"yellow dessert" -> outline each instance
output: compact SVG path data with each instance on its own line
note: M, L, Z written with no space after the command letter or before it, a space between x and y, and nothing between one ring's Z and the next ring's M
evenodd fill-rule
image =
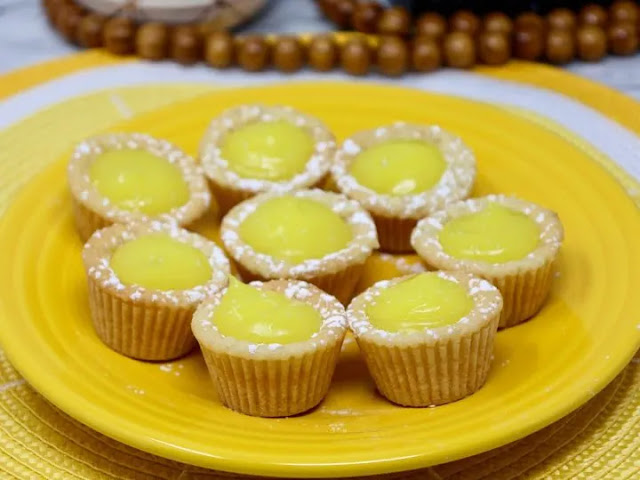
M303 129L287 121L257 122L245 125L227 134L223 142L221 152L222 157L227 160L230 169L242 177L247 178L274 180L278 181L291 179L295 175L304 171L306 164L313 153L314 143L312 137Z
M245 414L266 417L279 417L299 414L316 406L327 394L346 332L346 321L344 308L337 299L308 283L296 280L277 280L266 282L255 282L248 286L230 278L228 287L207 299L197 308L192 320L192 330L198 341L214 386L222 403L232 409Z
M381 194L398 195L408 195L423 192L433 187L440 179L446 168L446 163L441 151L433 144L424 141L405 139L396 139L387 141L373 146L365 150L356 157L350 167L350 172L359 184Z
M493 355L493 347L503 302L499 290L485 280L463 272L434 271L379 282L355 298L348 307L347 318L372 377L380 393L394 403L416 407L433 406L458 400L473 393L483 385L487 377Z
M145 222L152 220L188 227L201 218L210 208L212 200L206 180L199 166L194 159L167 141L139 133L111 133L88 138L75 146L67 167L68 184L72 195L72 209L77 231L84 242L96 231L114 224L127 224Z
M376 328L389 332L412 332L454 324L470 312L473 306L473 301L468 293L460 284L453 282L434 273L423 273L396 284L382 291L372 304L368 305L366 310L370 323Z
M480 211L455 218L445 224L439 235L439 240L445 252L453 257L497 263L501 263L521 259L536 249L540 239L540 230L535 221L525 214L495 203L490 203L487 207Z
M166 160L143 150L124 149L107 151L98 156L90 167L89 172L90 179L100 194L107 198L118 207L126 210L137 211L151 215L155 215L169 211L186 203L189 199L190 193L187 185L179 168Z
M242 279L247 282L254 280L289 279L304 280L335 296L344 303L348 303L363 271L366 260L378 246L374 223L369 215L356 202L334 193L314 189L285 193L265 193L237 204L223 219L219 233L226 250L236 262L237 269Z
M111 258L111 267L122 283L126 285L137 285L147 288L163 290L181 290L204 284L211 278L212 270L207 258L202 251L186 243L178 241L163 233L156 233L141 236L118 247Z
M200 144L200 158L203 169L210 182L210 187L224 214L237 204L257 194L269 192L287 192L323 185L334 156L336 144L334 136L322 122L315 118L286 106L241 105L230 109L213 119Z
M500 320L500 327L509 327L520 323L530 318L538 312L546 300L552 285L554 265L563 239L563 227L555 213L536 204L515 198L501 195L491 195L455 203L419 221L411 236L412 246L430 269L468 272L486 279L499 288L505 301Z
M293 264L299 263L305 260L321 258L328 254L339 251L347 246L353 237L350 226L328 206L312 199L301 198L290 195L285 195L265 201L258 206L256 210L243 221L239 228L240 237L256 251Z
M112 225L94 233L85 245L82 255L88 282L89 305L93 324L98 337L110 348L132 358L156 361L178 358L192 350L197 342L191 331L191 320L198 304L227 286L230 269L229 262L220 248L211 241L199 235L177 227L173 224L154 221Z
M289 298L282 293L276 291L262 290L246 285L231 277L229 286L218 307L216 308L214 322L219 332L223 335L257 344L266 343L286 344L308 340L314 334L318 332L322 324L322 317L313 307L306 303Z
M339 192L356 201L370 213L376 225L381 250L389 252L411 252L410 235L419 220L443 208L448 204L466 198L470 193L476 176L476 168L474 155L461 139L437 126L400 123L393 124L359 132L346 139L336 153L331 169L331 180Z

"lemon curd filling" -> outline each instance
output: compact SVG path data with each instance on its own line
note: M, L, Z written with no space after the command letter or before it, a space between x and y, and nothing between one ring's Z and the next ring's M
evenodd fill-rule
M384 289L367 308L367 313L370 323L376 328L390 332L414 332L430 328L434 328L451 325L457 322L470 312L473 306L473 301L465 289L457 283L438 276L435 272L420 274Z
M112 269L124 285L138 285L149 289L168 290L178 290L187 289L204 284L211 279L212 270L207 258L199 249L174 239L164 233L155 233L141 236L118 247L113 254L110 263Z
M295 264L310 259L317 259L346 247L352 239L352 231L349 225L329 207L314 200L287 195L266 200L239 225L239 236L256 251Z
M182 206L189 200L190 194L188 186L179 168L163 158L154 155L144 150L125 149L108 151L98 156L91 165L89 172L90 179L100 194L107 198L118 207L130 211L137 211L150 215L156 215L167 212L174 208Z
M359 184L378 193L393 195L404 195L420 193L432 188L440 179L446 168L446 163L440 150L434 145L425 141L409 140L391 140L373 146L365 150L356 157L350 167L350 172Z
M231 276L229 286L220 303L213 313L213 322L221 334L229 337L254 343L274 343L285 344L308 340L312 335L320 330L322 322L322 316L311 306L303 302L289 298L282 293L258 289L240 282Z
M221 150L222 157L227 160L229 168L243 178L250 178L276 181L287 180L304 171L305 167L313 152L314 144L311 135L302 128L287 121L275 121L271 122L259 122L248 124L228 133L225 138Z
M446 223L439 235L439 240L445 252L450 255L457 258L484 261L492 263L501 263L521 259L537 248L540 237L540 230L536 223L525 214L491 202L487 207L478 212L455 218Z

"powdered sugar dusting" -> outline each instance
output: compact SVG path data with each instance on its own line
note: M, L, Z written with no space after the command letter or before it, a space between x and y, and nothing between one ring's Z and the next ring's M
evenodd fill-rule
M94 233L85 245L83 252L83 259L86 266L88 276L103 288L111 290L127 296L132 302L152 302L164 305L181 305L193 307L209 296L221 289L226 284L230 269L229 261L219 247L207 239L201 236L178 227L175 223L166 224L159 221L126 225L117 224ZM120 246L140 236L155 233L163 233L178 241L186 243L202 251L207 258L212 270L212 278L204 284L183 290L160 290L150 289L137 285L127 285L123 284L111 267L110 260L115 250Z
M358 201L365 209L378 215L405 218L419 219L441 208L447 204L467 197L471 191L476 173L475 157L469 148L457 137L436 126L413 125L402 123L397 123L388 126L361 132L345 140L337 152L335 161L331 168L332 177L341 192ZM419 139L436 145L442 153L447 167L440 179L435 186L425 192L409 195L396 196L378 193L360 184L350 173L350 165L361 151L382 142L404 138Z
M200 342L219 341L231 348L242 351L251 356L260 355L270 355L276 352L284 352L292 348L298 348L302 345L314 349L319 347L323 348L342 341L347 327L346 313L343 305L334 297L323 292L313 285L303 281L295 280L276 280L267 282L256 281L249 283L252 287L263 290L268 290L280 292L288 298L309 304L319 313L322 319L320 330L313 335L308 341L291 344L267 343L256 343L238 340L222 335L218 330L215 324L215 310L228 290L226 286L199 305L193 318L192 325L194 333Z
M460 285L466 290L473 300L474 306L470 313L453 324L448 326L424 329L422 333L423 337L434 341L444 336L451 336L462 330L474 328L499 315L502 308L502 298L497 288L485 280L466 273L458 272L437 271L430 273ZM372 335L380 341L415 338L418 333L390 332L376 328L370 323L366 311L367 307L375 303L377 297L386 289L409 279L415 275L408 275L378 282L354 299L347 309L347 318L349 326L356 336Z
M315 189L304 190L286 194L280 193L268 193L259 195L243 202L235 207L224 217L221 227L221 238L225 248L235 260L264 278L295 278L304 279L330 272L338 267L343 268L345 264L363 262L378 246L375 224L368 213L362 209L358 203L338 194ZM255 250L241 238L237 231L238 226L264 202L283 195L290 195L300 198L311 199L328 206L351 226L353 235L352 241L343 249L326 255L318 259L309 259L297 264L291 264Z
M288 107L257 105L243 105L229 109L212 121L201 142L200 155L205 174L214 182L229 187L254 193L267 192L286 192L316 185L328 173L336 147L335 138L328 128L318 120ZM314 149L306 164L304 171L287 180L277 181L241 177L229 168L229 161L222 156L220 146L229 132L250 123L281 121L282 119L304 129L314 139Z
M543 263L555 257L561 245L563 238L563 228L556 214L551 211L530 202L503 195L489 195L454 203L424 219L420 220L411 235L411 244L418 253L428 264L438 268L453 270L465 270L474 272L478 274L488 274L494 272L516 272L524 259L533 264ZM491 203L496 203L529 216L540 228L540 245L523 259L497 264L493 264L482 261L454 258L445 252L439 240L439 235L445 224L452 219L481 211Z
M171 222L186 225L198 218L209 208L211 196L201 168L194 159L169 142L140 133L116 133L94 136L76 145L67 168L70 189L77 201L90 210L116 223L142 222L157 219L167 223ZM88 172L93 161L104 152L125 149L144 150L173 164L180 170L190 192L190 198L184 205L174 208L167 212L153 217L140 212L124 210L112 204L110 200L99 193L91 181Z

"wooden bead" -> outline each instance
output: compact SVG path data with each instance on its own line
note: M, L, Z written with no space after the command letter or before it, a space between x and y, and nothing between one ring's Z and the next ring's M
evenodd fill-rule
M606 55L607 49L607 40L606 35L603 29L594 25L584 25L578 29L577 36L577 45L578 55L582 60L589 61L598 61Z
M49 5L47 10L48 14L48 18L51 24L57 28L57 25L60 19L60 15L62 11L70 7L69 2L65 0L53 0Z
M363 1L365 2L360 2L355 5L351 21L351 25L356 30L365 33L376 33L378 20L382 12L382 8L380 4L374 1Z
M312 68L318 71L328 71L334 68L338 58L338 50L332 35L318 35L313 38L308 48L309 63Z
M480 60L487 65L501 65L505 63L510 59L511 53L511 43L506 33L486 31L481 33L478 39L478 51Z
M241 44L238 51L238 63L247 71L253 72L262 70L267 66L269 59L269 46L263 38L259 36L251 36L244 39Z
M413 70L423 72L436 70L441 66L442 60L441 50L436 39L430 36L420 36L415 38L412 47L412 54L411 58Z
M638 7L634 1L630 0L616 0L611 6L609 10L609 18L612 23L621 22L628 22L633 24L637 23L639 14Z
M202 39L196 27L189 25L182 25L174 28L171 36L170 47L170 54L173 59L184 65L192 64L202 59Z
M281 71L289 73L299 70L304 65L304 50L299 40L295 37L285 36L277 39L273 48L273 64Z
M475 63L476 55L474 42L472 36L466 32L450 32L445 37L443 46L445 62L448 66L456 68L471 68Z
M95 13L91 13L82 18L78 26L77 35L78 44L86 48L95 48L103 46L103 30L107 19L103 16Z
M59 31L66 40L70 42L75 42L77 38L77 32L80 23L83 17L82 11L75 7L67 6L60 9L57 19L56 24Z
M523 27L532 27L542 31L546 30L546 23L544 19L539 15L533 12L524 12L516 17L514 23L514 27L517 29Z
M458 31L467 33L473 36L480 30L480 22L477 16L472 12L468 10L459 10L452 15L449 20L449 29L454 32Z
M513 27L513 23L511 19L505 13L499 12L492 12L484 17L482 29L487 32L494 32L501 33L508 36L512 35Z
M329 13L331 9L335 7L336 1L337 0L319 0L316 2L321 10L325 16L329 16Z
M341 28L345 28L349 26L354 12L354 0L337 0L333 2L329 2L326 13L329 19Z
M443 38L447 31L447 22L443 16L434 12L427 12L418 17L415 27L415 33L419 36L427 36L437 40Z
M342 48L340 56L341 67L348 73L352 75L363 75L367 73L372 62L372 52L365 38L356 37L348 40Z
M554 29L549 31L546 39L545 54L548 61L555 64L564 64L570 62L575 57L575 44L573 32L565 29Z
M234 59L234 41L232 36L226 31L221 31L219 32L213 32L206 37L205 44L205 61L211 66L215 68L225 68L231 65Z
M408 34L411 26L411 18L407 10L402 7L393 7L384 10L379 17L377 25L377 30L379 34L388 35L398 35L403 36Z
M583 7L580 11L578 19L580 24L585 25L589 25L598 26L602 28L606 27L608 16L606 9L602 6L598 4L590 4Z
M387 36L380 39L377 51L377 62L378 68L383 74L391 76L399 76L407 71L409 63L409 54L407 44L402 38L393 36Z
M324 15L328 15L329 10L335 5L336 1L337 0L319 0L315 2L318 6Z
M154 22L149 22L139 27L136 36L135 43L135 47L137 55L145 59L152 60L160 60L166 58L168 50L170 36L168 27L162 23Z
M543 32L538 26L531 25L516 27L513 42L513 51L515 57L531 61L536 60L542 56L544 49L544 37Z
M109 52L121 55L133 53L136 29L134 23L131 19L124 17L113 17L106 22L103 31L103 43L105 47Z
M43 4L48 21L52 24L54 24L55 14L60 6L64 3L64 0L44 0Z
M549 29L574 31L576 27L576 17L573 11L566 8L556 8L550 12L547 16L547 24Z
M638 49L638 37L635 26L626 22L624 23L617 23L610 25L607 31L609 50L616 55L631 55Z

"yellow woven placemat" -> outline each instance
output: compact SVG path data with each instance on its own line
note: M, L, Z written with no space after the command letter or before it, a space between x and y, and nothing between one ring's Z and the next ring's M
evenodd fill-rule
M446 479L585 478L640 478L640 356L636 355L633 361L609 386L578 410L550 426L513 444L476 456L423 470L375 477L389 479ZM244 478L235 475L209 471L160 458L129 447L104 436L75 421L52 405L25 383L0 350L0 478L43 479L206 479ZM114 89L70 100L40 112L0 133L0 213L5 208L15 192L33 173L64 152L69 143L106 128L126 115L143 111L199 94L208 87L165 86L156 88L128 88ZM40 142L33 142L33 131L40 133Z

